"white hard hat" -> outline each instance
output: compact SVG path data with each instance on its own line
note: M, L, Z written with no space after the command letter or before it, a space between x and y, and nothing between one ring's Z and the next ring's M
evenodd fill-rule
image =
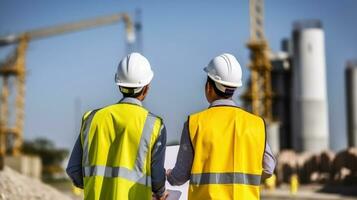
M134 52L129 54L124 58L121 60L118 66L117 71L115 75L115 81L118 86L126 87L131 88L139 88L148 85L151 81L154 75L149 62L146 58L139 53Z
M217 83L221 84L221 85L230 87L234 88L242 86L242 72L241 67L239 63L233 55L226 53L223 54L216 57L211 60L207 67L204 68L204 70L211 79Z

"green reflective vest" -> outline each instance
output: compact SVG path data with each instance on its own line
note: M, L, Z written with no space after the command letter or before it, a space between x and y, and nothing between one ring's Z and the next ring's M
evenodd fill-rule
M81 140L83 151L83 157L82 161L84 180L84 199L118 200L125 199L151 199L151 150L158 137L162 123L161 119L151 114L144 108L137 105L125 103L119 103L101 109L88 112L84 115L81 130Z

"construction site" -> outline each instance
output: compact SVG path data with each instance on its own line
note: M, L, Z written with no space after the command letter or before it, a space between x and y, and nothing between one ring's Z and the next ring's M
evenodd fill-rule
M18 14L13 14L21 2L1 1L0 6L0 195L0 200L40 199L46 200L63 199L83 199L83 190L74 186L65 171L73 145L80 132L82 116L86 111L117 102L121 97L114 83L114 72L120 59L131 52L139 52L149 57L156 74L150 89L150 95L144 102L144 106L161 116L166 124L167 138L165 169L174 168L179 148L182 126L188 115L208 107L203 92L205 75L202 69L207 63L208 58L226 52L235 54L243 69L243 86L232 98L240 107L263 118L265 122L267 140L277 161L273 176L261 184L261 199L268 200L290 199L313 200L328 200L357 199L357 41L356 28L348 24L357 18L357 14L353 12L357 7L353 0L344 2L329 1L325 6L322 0L313 3L307 0L291 2L262 0L236 1L227 1L225 5L211 2L203 3L141 3L119 2L108 5L59 3L34 3L32 12L30 2L20 6ZM189 182L181 186L171 186L167 181L166 188L181 191L181 200L187 199ZM331 13L335 8L346 9L345 13ZM83 14L76 13L83 8Z

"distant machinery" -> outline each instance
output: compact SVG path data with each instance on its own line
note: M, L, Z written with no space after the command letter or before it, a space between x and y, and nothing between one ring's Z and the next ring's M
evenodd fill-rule
M269 58L269 46L267 41L264 36L264 5L263 0L250 0L250 40L247 45L250 50L250 54L251 60L249 65L251 72L251 81L250 88L247 92L242 98L247 101L251 101L251 108L253 113L257 115L261 116L269 123L272 119L272 100L271 77L271 64Z
M142 21L142 13L141 9L137 9L135 13L134 20L135 20L134 24L135 30L136 39L135 41L136 47L135 51L142 53L143 53L144 49L143 48L143 41L142 30L143 26Z
M127 53L136 52L140 52L141 54L143 50L142 37L142 17L141 8L140 10L139 8L135 10L135 16L134 14L133 24L135 39L134 41L130 42L127 43L126 48Z
M272 96L273 98L272 89L271 70L272 68L269 57L271 53L269 47L268 43L264 36L264 4L263 0L250 0L250 39L247 45L250 51L250 62L249 66L251 73L248 89L241 97L249 109L250 107L254 114L263 117L266 123L267 137L273 152L278 152L280 148L279 133L279 122L273 121L272 114Z
M346 95L346 102L347 108L346 112L347 114L348 142L348 146L351 147L357 147L357 60L353 61L348 61L347 66L345 73Z
M325 49L324 32L320 21L316 20L298 21L294 23L294 28L292 37L293 43L292 60L293 58L292 78L293 82L292 99L292 118L293 146L295 150L302 151L307 151L318 152L329 148L329 126L327 97L326 74Z
M0 109L0 169L2 164L3 158L7 150L11 155L16 155L20 153L20 149L22 145L23 139L24 112L25 94L25 82L26 74L25 59L28 43L33 40L81 30L101 26L112 24L121 21L125 22L128 43L132 43L135 39L134 28L129 15L122 13L97 18L46 28L33 30L18 34L12 34L4 37L0 37L0 47L14 44L18 44L14 53L8 57L8 59L0 65L0 75L2 78L2 83ZM13 89L17 91L15 99L15 124L13 127L9 127L10 111L9 96L10 86L9 81L12 76L15 80L15 84Z

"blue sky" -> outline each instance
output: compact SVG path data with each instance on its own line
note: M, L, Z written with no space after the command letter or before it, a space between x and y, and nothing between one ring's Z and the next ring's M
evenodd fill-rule
M21 32L27 30L121 12L134 13L136 8L142 8L143 24L143 38L144 54L151 62L155 75L150 92L145 104L153 112L163 117L166 123L170 140L180 135L181 128L189 113L195 112L208 106L203 93L205 77L202 69L212 57L224 52L229 52L235 55L243 67L244 81L250 76L246 67L249 55L245 45L249 37L249 17L247 0L227 1L178 1L174 2L158 1L36 1L3 0L0 3L0 35ZM75 107L76 98L81 100L80 112L92 109L116 102L120 96L113 81L116 67L120 59L125 55L124 34L123 23L34 41L30 43L27 55L27 67L28 71L26 97L25 138L47 137L55 141L58 146L71 148L78 133L80 117ZM336 150L346 147L346 129L344 79L345 64L348 59L357 57L357 30L355 19L357 19L357 1L351 0L267 0L265 4L266 36L273 50L280 50L280 40L291 35L292 22L301 19L321 19L325 30L326 44L327 78L329 105L330 133L330 146ZM0 58L4 59L11 47L0 49ZM237 94L242 93L242 88Z

